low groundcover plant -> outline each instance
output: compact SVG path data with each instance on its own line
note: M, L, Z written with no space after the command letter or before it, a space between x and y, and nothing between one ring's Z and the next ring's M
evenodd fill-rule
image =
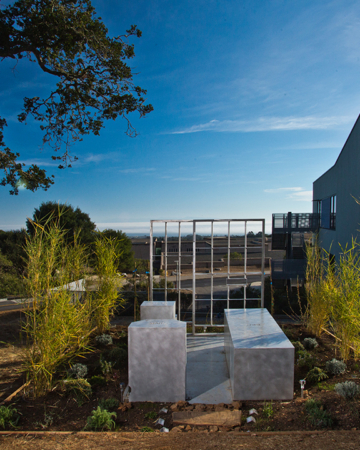
M105 409L102 409L99 405L87 419L87 423L84 429L94 430L98 431L99 430L106 430L104 429L110 430L115 428L115 423L112 417L117 417L116 412L110 412Z

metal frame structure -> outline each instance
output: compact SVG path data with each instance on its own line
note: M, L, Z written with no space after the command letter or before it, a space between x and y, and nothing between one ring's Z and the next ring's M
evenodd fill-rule
M230 295L231 287L243 287L244 291L244 308L247 308L247 302L253 300L260 300L257 298L247 298L246 294L247 280L248 275L256 275L260 277L261 283L261 308L264 308L264 285L265 263L265 219L207 219L203 220L150 220L150 301L153 301L153 276L154 252L154 224L164 224L165 228L165 262L164 260L165 271L164 299L166 303L168 298L167 291L168 273L168 223L178 224L178 249L177 271L178 281L177 285L178 295L178 317L180 321L181 291L181 225L185 223L192 224L192 307L192 334L195 335L195 328L212 326L221 327L225 325L213 324L213 303L217 300L225 300L214 298L214 278L226 275L227 296L226 300L228 309L231 300ZM204 273L196 272L196 256L197 252L196 231L196 225L202 223L211 223L210 273ZM262 234L261 247L251 247L252 249L257 248L261 248L261 272L250 272L247 270L248 258L248 247L247 224L250 222L257 222L262 224ZM202 301L196 299L196 277L199 275L207 275L210 279L210 299L201 299L210 301L210 323L204 324L196 324L196 301ZM227 273L214 273L214 223L227 223L227 247L223 248L227 250ZM230 272L230 255L231 249L240 248L244 251L244 267L243 271L235 272ZM244 223L244 247L231 246L231 223Z

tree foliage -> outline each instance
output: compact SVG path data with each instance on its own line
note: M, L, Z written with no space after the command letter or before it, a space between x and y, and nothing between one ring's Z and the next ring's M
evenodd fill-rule
M121 117L125 119L127 126L126 133L131 136L136 136L136 131L129 121L128 114L137 110L142 118L153 109L151 105L146 105L144 96L146 91L133 83L133 73L126 61L134 57L134 46L127 41L130 36L141 37L141 33L134 24L127 30L125 35L109 38L107 29L91 4L90 0L18 0L13 5L7 6L0 10L0 59L10 58L16 61L26 58L37 64L41 70L56 77L58 81L55 88L44 99L37 96L24 99L24 108L17 118L24 123L30 115L40 123L40 128L44 132L43 144L49 144L55 152L64 149L62 154L54 153L51 159L60 161L59 168L71 167L71 163L78 158L70 156L69 145L87 134L99 135L105 120ZM26 170L24 164L18 161L19 153L15 153L6 146L3 139L3 130L7 120L0 117L0 169L4 169L4 177L0 180L0 184L12 186L11 194L18 194L19 182L32 191L41 188L48 189L53 183L53 176L47 176L45 171L34 164Z
M0 251L12 264L12 270L16 271L17 275L23 276L27 262L27 258L26 254L24 250L24 246L26 242L26 229L17 230L7 231L0 230Z
M113 239L117 241L117 246L119 254L118 265L118 272L129 272L133 270L134 266L134 253L132 249L132 243L130 238L123 232L119 230L107 229L102 232L102 233L106 238Z
M0 249L0 298L9 296L14 295L24 294L25 288L24 279L20 276L18 274L11 261L2 254Z
M83 212L77 207L76 209L70 205L51 202L43 202L38 209L35 209L33 216L33 220L27 219L26 223L28 232L30 235L34 235L35 231L33 223L34 222L44 225L45 223L47 227L53 226L54 222L58 224L59 228L65 231L65 239L68 244L74 241L74 236L79 232L79 239L82 244L91 244L95 239L95 223L91 221L89 215Z

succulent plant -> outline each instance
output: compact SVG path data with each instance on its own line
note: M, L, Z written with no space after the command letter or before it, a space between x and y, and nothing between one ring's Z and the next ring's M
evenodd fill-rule
M75 363L68 371L68 373L69 377L73 377L78 379L82 378L81 379L86 377L88 370L86 365L79 363Z
M326 371L333 375L338 375L343 374L346 370L346 366L345 362L337 360L338 359L333 358L333 359L326 362Z
M345 398L345 399L350 400L356 397L360 394L360 387L353 381L346 381L341 383L337 383L335 386L335 391L340 395Z
M112 342L112 337L108 334L103 334L96 337L96 342L101 345L105 346L112 345L113 341Z
M318 343L315 338L305 338L303 342L305 349L310 350L311 350L318 346Z

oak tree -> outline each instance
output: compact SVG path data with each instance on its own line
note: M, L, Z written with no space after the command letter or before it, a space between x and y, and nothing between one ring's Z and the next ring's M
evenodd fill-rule
M37 96L24 99L24 109L18 116L19 122L25 122L30 115L38 122L43 133L43 145L50 145L53 149L52 159L59 162L59 168L71 167L71 163L78 158L70 155L69 146L86 134L98 135L106 120L121 117L126 121L126 133L130 136L135 136L136 132L128 117L129 113L137 111L142 118L153 109L151 105L145 103L145 90L134 84L132 71L127 61L135 56L134 45L128 42L129 37L134 36L141 37L141 31L133 24L124 35L111 38L101 18L97 16L94 8L89 0L18 0L12 5L0 8L0 60L10 58L16 61L26 58L38 65L41 70L55 77L57 81L56 86L44 99ZM5 117L0 117L0 167L4 175L0 182L2 186L11 185L10 194L17 194L19 182L32 191L41 188L46 190L54 183L53 176L48 176L44 170L33 164L27 168L19 160L20 154L10 149L5 145L3 131L7 124Z
M52 226L54 222L58 224L60 228L66 231L65 239L68 244L74 241L74 235L79 233L79 239L82 244L90 244L94 242L96 235L95 231L96 227L96 223L92 222L88 214L81 211L79 207L75 208L70 205L58 203L51 201L41 203L40 208L35 208L32 220L27 219L26 223L28 234L33 235L36 227L33 223L37 223L48 228Z

